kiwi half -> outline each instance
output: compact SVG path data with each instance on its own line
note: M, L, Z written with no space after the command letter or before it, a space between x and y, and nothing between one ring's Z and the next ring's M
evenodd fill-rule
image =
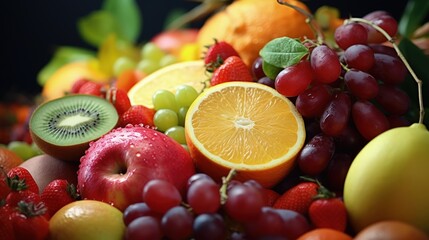
M46 102L37 107L30 118L29 127L32 138L36 145L45 153L61 160L74 161L79 161L81 156L83 156L91 141L94 141L114 128L118 121L118 115L116 110L112 104L106 100L97 96L76 94L74 95L69 95Z

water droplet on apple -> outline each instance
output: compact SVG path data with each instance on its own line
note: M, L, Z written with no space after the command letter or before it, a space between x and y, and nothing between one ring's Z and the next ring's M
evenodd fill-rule
M136 157L141 157L141 153L139 152L137 152L136 155Z

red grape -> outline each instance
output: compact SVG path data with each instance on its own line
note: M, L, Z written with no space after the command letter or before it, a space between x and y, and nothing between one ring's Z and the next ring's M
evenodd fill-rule
M405 66L402 61L398 58L393 57L389 55L379 53L375 53L374 56L375 61L374 65L370 71L371 75L372 75L377 79L382 81L387 84L391 84L396 85L402 83L405 79L408 72Z
M280 72L277 76L275 80L275 88L278 92L287 97L294 97L298 95L304 91L309 85L313 79L313 75L311 66L309 61L304 60L296 64L288 67L287 67Z
M194 218L192 214L183 206L176 206L167 211L163 217L161 221L161 229L164 234L168 239L177 240L182 240L189 239L192 235L192 229Z
M243 222L252 221L258 217L261 212L261 208L265 205L264 197L259 190L252 187L241 184L233 186L228 192L228 197L224 206L227 214L233 219L239 222Z
M330 190L340 192L342 192L346 176L353 160L351 156L349 154L345 153L335 153L330 162L328 168L327 166L326 176L327 186Z
M139 217L146 216L150 216L155 217L160 219L162 217L161 214L155 212L151 209L149 208L147 204L143 202L138 202L140 203L135 203L130 205L124 210L123 214L123 218L125 225L128 225L130 222Z
M375 11L373 12L368 14L363 17L365 19L370 21L374 24L383 29L389 36L393 37L397 34L398 25L397 21L385 11ZM367 29L368 33L368 43L381 43L387 41L387 39L379 32L376 29L369 25L365 24L362 25Z
M332 136L336 136L340 134L344 130L348 123L351 109L351 100L348 94L342 92L338 92L334 97L327 106L325 110L322 114L320 118L320 130L327 135Z
M362 71L366 71L370 70L373 66L375 61L374 56L374 51L369 46L360 44L356 44L351 46L345 50L344 55L345 61L349 69L350 68L354 68Z
M371 75L365 72L355 69L351 69L345 73L344 78L347 87L351 92L355 96L359 99L365 100L369 100L375 98L379 92L379 88L377 80Z
M166 212L171 208L180 204L182 199L179 191L174 185L169 182L165 180L159 179L154 179L145 184L143 191L143 201L154 211L162 214Z
M227 235L225 223L221 215L217 214L204 214L198 215L195 219L193 224L193 228L194 236L195 240L222 240L226 239L226 233Z
M125 235L125 239L129 240L140 239L154 239L152 240L162 239L162 233L159 221L155 218L150 216L144 216L135 219L127 226Z
M348 49L351 46L357 44L366 44L368 36L367 31L363 25L356 23L350 23L348 24L342 25L336 28L335 32L334 33L334 38L339 47L344 50Z
M402 115L406 113L409 109L410 103L410 99L406 92L399 88L399 87L388 85L380 85L380 89L378 94L376 98L376 102L380 104L382 108L391 114L398 115Z
M313 71L314 72L315 80L321 83L331 83L337 80L341 73L342 68L338 56L334 50L325 45L320 45L315 47L311 53L310 60Z
M321 115L328 104L332 98L332 88L325 84L316 84L306 90L302 93L298 95L295 103L298 111L302 116L307 117L317 117Z
M353 120L357 128L360 133L366 140L370 140L385 131L389 129L389 123L386 116L374 105L368 101L358 101L353 104L352 109L352 114Z
M261 213L258 218L253 221L248 222L244 223L246 236L248 236L253 239L268 238L272 239L277 238L283 237L284 227L284 223L282 218L273 208L269 207L264 207L261 209Z
M305 216L297 212L292 210L282 209L274 209L281 217L282 218L284 223L283 230L283 236L285 236L287 240L288 239L296 239L300 236L309 231L311 228L309 223Z
M300 169L303 173L308 175L315 176L319 174L328 166L329 162L335 151L335 147L334 140L332 137L322 134L318 134L311 139L308 143L304 145L296 160Z
M188 190L187 195L187 199L188 203L196 214L209 213L215 213L220 207L220 195L219 186L213 181L206 179L200 179L191 184Z

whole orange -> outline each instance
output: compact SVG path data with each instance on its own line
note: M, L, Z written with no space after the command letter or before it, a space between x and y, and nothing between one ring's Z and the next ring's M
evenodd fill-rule
M429 240L429 235L425 234L422 229L420 229L415 226L405 222L390 220L383 221L377 222L366 227L359 232L357 234L354 239L357 240L400 240L404 239L423 240Z
M343 232L337 230L326 228L316 228L306 233L305 233L298 238L297 240L352 240L351 236Z
M214 39L223 40L231 44L237 51L247 65L250 66L258 56L261 48L272 39L285 36L293 38L313 37L313 33L306 22L306 17L296 10L284 5L279 4L276 0L236 0L221 11L213 15L204 23L199 32L197 40L202 54L205 50L205 46L213 44ZM299 1L291 0L287 0L287 2L300 8L309 11L306 5Z

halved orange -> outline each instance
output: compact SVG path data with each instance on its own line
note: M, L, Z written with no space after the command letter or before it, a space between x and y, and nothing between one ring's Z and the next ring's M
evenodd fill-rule
M254 179L266 187L272 187L287 175L293 166L295 158L303 146L305 139L305 126L302 118L291 101L279 93L274 89L262 84L251 82L227 82L208 88L201 94L197 98L189 108L186 116L185 127L187 142L190 153L195 162L197 169L218 180L227 175L231 169L235 169L237 173L236 178L240 180Z

